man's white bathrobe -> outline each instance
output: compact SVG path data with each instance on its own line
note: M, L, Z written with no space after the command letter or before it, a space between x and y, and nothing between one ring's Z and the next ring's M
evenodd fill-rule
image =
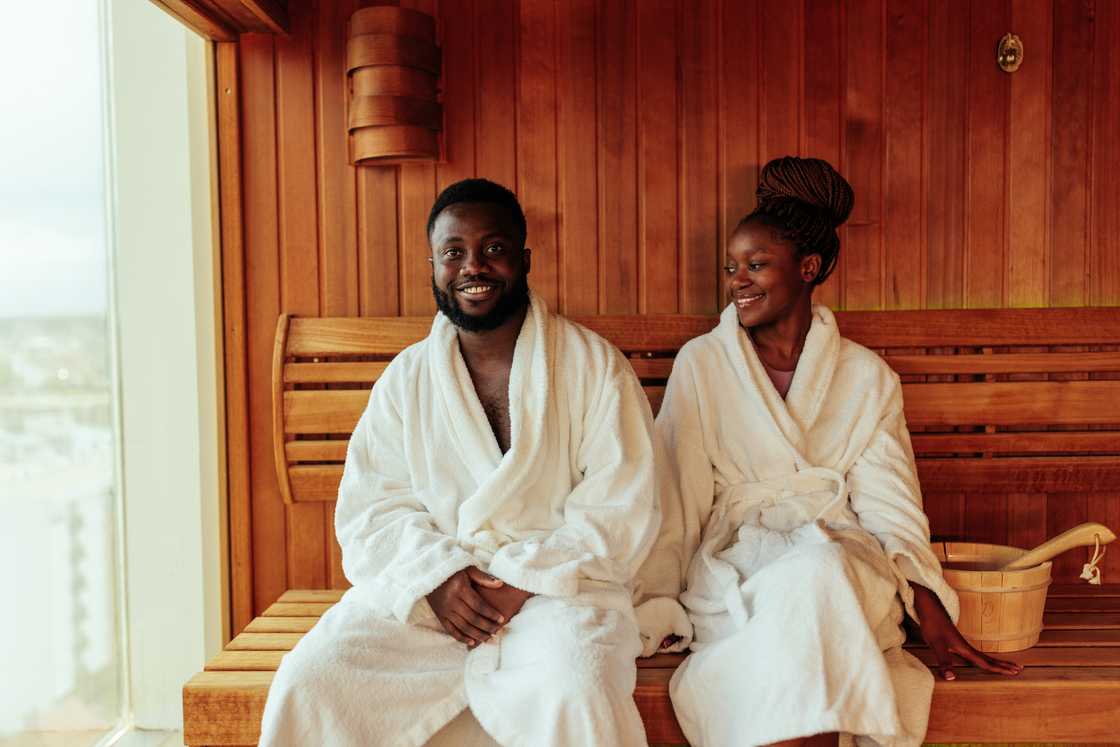
M549 312L535 296L516 343L510 379L511 449L502 455L459 351L456 329L441 313L426 339L397 355L375 387L350 443L336 511L336 527L351 588L282 662L269 695L262 726L261 745L422 745L468 706L489 735L503 746L590 745L645 745L645 734L633 698L640 641L630 599L632 578L652 546L660 522L653 482L653 424L647 400L629 365L617 350L592 332ZM472 650L443 632L425 597L454 573L473 564L512 585L536 594L496 637Z
M670 682L673 705L687 738L698 747L755 745L827 732L838 732L880 744L918 745L925 734L933 682L929 669L901 649L903 604L913 616L911 580L934 590L955 620L959 604L931 550L898 378L878 355L840 336L832 312L815 305L811 327L786 399L780 398L730 304L714 331L688 342L677 357L656 426L668 454L663 525L657 547L642 571L641 596L677 597L678 591L694 628L693 652ZM673 604L661 597L639 609L647 653L674 624Z

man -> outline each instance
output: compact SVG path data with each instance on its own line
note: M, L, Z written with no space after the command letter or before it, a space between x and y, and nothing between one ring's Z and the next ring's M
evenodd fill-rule
M415 745L465 742L463 721L472 714L485 730L485 743L511 747L644 745L646 736L632 698L640 641L630 601L629 584L657 533L651 414L640 386L621 353L593 333L549 312L526 286L530 263L524 215L513 193L494 183L475 178L449 186L437 199L429 217L433 292L440 310L426 339L399 354L375 386L350 443L336 511L336 528L351 589L283 661L270 691L262 726L261 745Z

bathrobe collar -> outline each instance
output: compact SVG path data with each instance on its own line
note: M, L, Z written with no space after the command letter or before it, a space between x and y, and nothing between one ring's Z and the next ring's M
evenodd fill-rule
M427 344L433 388L437 395L440 414L449 423L463 451L461 459L478 487L459 507L458 536L464 539L475 533L506 500L518 496L542 445L542 430L549 406L552 374L549 314L544 301L530 293L530 305L516 342L509 381L510 448L503 456L479 399L461 352L455 326L441 313L435 317Z
M824 305L813 305L812 322L786 398L782 399L770 379L746 331L741 328L734 304L729 304L722 313L715 333L734 369L742 372L738 384L743 395L756 403L756 410L767 415L769 422L787 445L800 470L814 465L805 457L806 436L820 412L839 358L840 338L834 315Z

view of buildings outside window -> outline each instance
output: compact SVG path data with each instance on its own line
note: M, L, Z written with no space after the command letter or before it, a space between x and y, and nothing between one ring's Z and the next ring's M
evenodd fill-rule
M103 65L98 1L73 0L62 3L11 3L4 12L12 32L0 47L0 87L7 103L0 121L0 516L0 577L8 602L0 619L0 744L12 733L88 732L89 739L67 742L87 745L116 724L120 715L116 598L116 456L108 249Z

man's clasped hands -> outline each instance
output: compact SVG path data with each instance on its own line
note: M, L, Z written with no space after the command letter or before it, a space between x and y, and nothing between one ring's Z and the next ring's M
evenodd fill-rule
M470 566L454 574L427 596L428 602L445 631L452 636L472 648L488 640L515 616L524 604L533 594L510 585L474 566Z

